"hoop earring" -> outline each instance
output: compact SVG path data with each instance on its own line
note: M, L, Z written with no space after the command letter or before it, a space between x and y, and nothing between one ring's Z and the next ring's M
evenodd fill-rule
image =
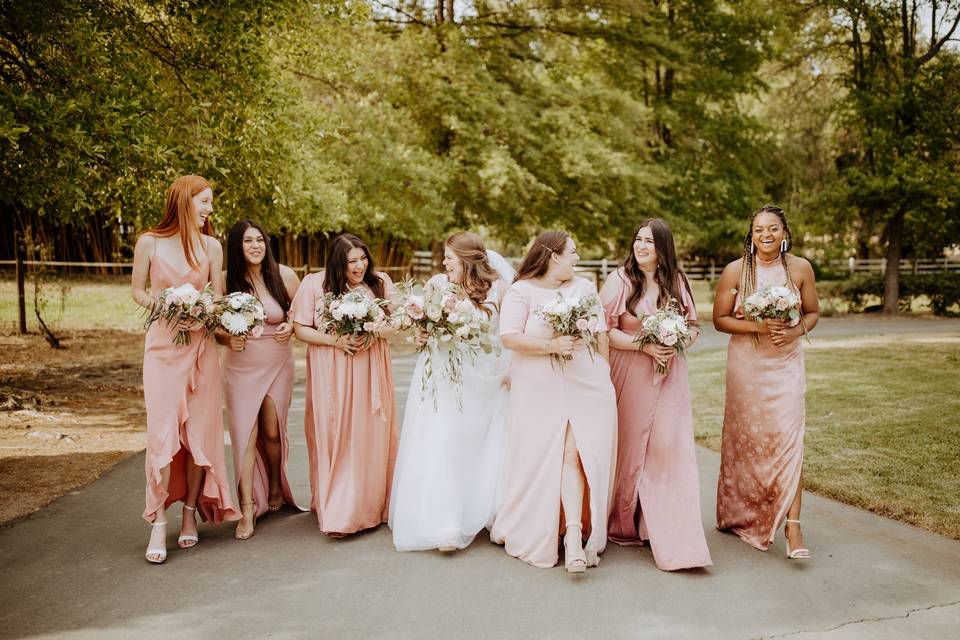
M787 251L787 241L788 240L784 239L781 242L781 253L786 253Z

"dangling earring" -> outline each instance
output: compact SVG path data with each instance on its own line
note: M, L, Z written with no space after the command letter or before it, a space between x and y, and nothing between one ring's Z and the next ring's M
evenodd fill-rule
M788 240L784 239L781 242L781 253L786 253L787 251L787 241Z
M751 241L750 250L751 255L753 255L755 252L755 244L752 242Z

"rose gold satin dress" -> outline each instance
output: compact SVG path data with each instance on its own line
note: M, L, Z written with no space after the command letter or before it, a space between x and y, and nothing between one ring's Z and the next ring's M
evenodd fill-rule
M583 534L588 536L584 549L588 565L596 566L607 542L607 525L616 459L617 430L616 401L607 361L598 354L591 356L583 346L563 367L553 364L550 356L513 352L510 369L511 382L503 502L491 532L491 540L504 545L508 554L541 568L553 567L557 562L560 532L565 520L561 510L560 492L565 438L568 423L573 433L586 477L587 487L582 516ZM517 334L546 338L553 337L553 331L535 312L535 308L557 297L557 290L538 288L525 279L511 285L502 302L500 335ZM566 298L596 294L595 284L576 276L571 283L560 290Z
M306 409L304 426L309 457L311 496L311 510L315 512L321 531L329 533L350 533L377 526L387 520L391 482L397 452L398 430L389 346L387 340L379 339L369 348L350 357L335 347L309 345L307 349ZM292 303L290 318L303 326L316 326L316 305L323 295L324 272L305 276ZM381 273L388 293L393 287L389 277Z
M239 475L243 457L257 423L260 409L266 397L271 399L278 418L281 456L280 479L283 502L297 508L286 474L286 466L289 449L287 419L294 383L294 362L291 339L284 343L277 342L274 337L278 325L287 319L279 303L264 290L257 293L263 305L266 316L263 333L258 337L247 336L244 351L238 352L226 348L223 354L224 387L228 412L236 483L239 488ZM253 496L258 517L267 512L269 505L269 475L263 445L257 441L253 481Z
M186 452L190 452L196 464L203 467L205 473L197 507L203 520L216 523L241 518L232 501L225 459L221 396L220 367L212 337L204 337L202 330L192 331L190 345L174 345L175 330L161 320L153 323L146 333L143 366L144 396L147 416L146 481L146 506L142 517L152 523L156 511L185 498L187 489L185 472ZM201 251L199 268L179 275L161 256L153 255L150 262L150 288L155 293L162 289L189 283L199 290L212 280L208 257ZM171 468L167 491L162 490L160 472L169 464Z
M774 345L767 334L759 334L759 344L748 334L734 334L729 341L726 375L726 397L722 439L721 466L717 492L717 529L731 531L756 548L766 550L773 540L776 531L785 518L798 488L802 469L806 387L803 350L800 338L781 348ZM757 261L757 288L786 285L786 275L780 261L767 265ZM735 308L740 309L739 294Z
M686 360L679 356L672 358L666 376L655 385L654 360L641 351L619 350L611 347L611 376L617 397L619 434L617 467L613 504L609 524L609 540L622 545L638 545L649 539L656 566L664 571L711 566L712 562L705 538L700 509L699 479L694 440L693 422ZM632 335L641 332L642 317L656 313L656 307L645 299L637 307L640 318L626 309L626 302L634 288L617 270L623 284L620 294L605 307L608 326ZM684 285L680 284L684 304L689 310L687 320L696 320L696 311ZM635 515L639 510L639 528L635 523Z

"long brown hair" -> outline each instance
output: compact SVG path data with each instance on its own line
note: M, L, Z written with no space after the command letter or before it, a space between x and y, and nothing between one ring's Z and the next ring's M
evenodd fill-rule
M383 298L385 293L385 286L383 281L375 271L374 261L367 245L358 237L347 232L337 237L332 244L327 258L324 277L324 289L338 296L345 294L348 290L346 271L349 252L356 247L362 249L367 260L367 267L362 280L370 289L376 298Z
M570 237L567 233L560 231L546 231L537 236L518 269L514 282L525 279L541 277L547 272L551 257L555 254L562 254Z
M482 238L477 234L465 231L452 234L444 243L461 261L463 269L462 279L459 284L468 297L477 307L486 311L489 316L490 310L485 308L486 298L492 286L499 278L497 271L490 265Z
M212 188L209 182L201 176L195 175L185 175L178 178L172 183L167 192L164 215L160 223L146 232L161 237L170 237L179 234L182 244L185 258L189 266L195 269L199 268L199 263L195 249L195 241L200 234L212 235L212 228L208 217L198 234L194 225L192 207L192 198L202 191Z
M654 279L659 288L657 308L663 308L668 305L671 299L675 300L685 314L690 312L683 300L680 287L684 287L692 300L692 293L688 279L679 266L672 232L668 224L661 218L650 218L641 223L633 233L634 243L641 229L649 228L653 236L655 250L657 255L657 264ZM622 265L625 273L632 286L632 290L626 304L627 309L632 313L637 304L643 299L646 279L638 263L632 247Z
M250 278L246 260L243 251L243 241L246 230L250 228L257 229L263 238L265 245L264 256L261 266L261 274L268 293L273 297L285 313L289 311L291 302L290 298L282 279L279 266L273 255L269 236L260 224L251 220L243 220L235 223L228 233L227 244L227 293L241 291L256 295L256 290Z

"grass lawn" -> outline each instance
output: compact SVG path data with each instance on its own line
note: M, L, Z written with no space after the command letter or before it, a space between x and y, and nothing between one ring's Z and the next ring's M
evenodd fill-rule
M804 473L806 489L960 540L960 337L900 336L873 340L816 340L806 351L807 381L807 412ZM690 354L691 382L697 442L719 451L723 412L726 349Z
M133 330L142 328L144 319L139 308L130 296L129 276L101 276L94 278L88 277L52 278L41 286L41 313L45 323L55 333L60 330L66 331L110 328L114 329ZM18 316L16 282L5 274L0 281L0 333L11 333L17 330ZM34 282L28 279L25 288L28 332L38 331L38 325L34 311Z

